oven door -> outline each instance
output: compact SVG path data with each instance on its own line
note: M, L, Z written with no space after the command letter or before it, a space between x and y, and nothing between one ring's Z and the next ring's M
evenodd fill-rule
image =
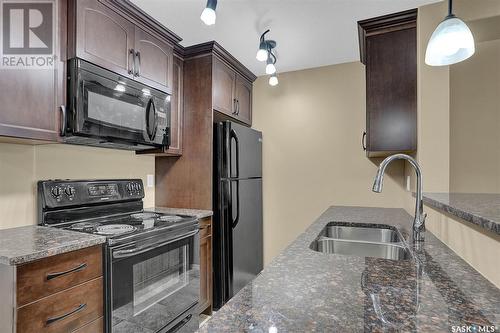
M110 249L111 265L110 269L109 290L110 313L108 313L108 330L114 333L119 332L163 332L168 331L179 323L187 320L185 314L197 308L200 284L199 275L199 240L198 229L178 234L166 240L164 235Z
M78 59L72 59L70 92L74 95L70 99L72 115L69 128L74 135L93 137L112 142L126 142L156 146L168 146L168 131L170 119L170 95L165 93L145 86L127 78L103 69Z

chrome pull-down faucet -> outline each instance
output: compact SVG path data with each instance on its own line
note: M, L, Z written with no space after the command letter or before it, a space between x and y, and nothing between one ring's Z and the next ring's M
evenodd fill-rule
M423 211L422 190L422 173L419 164L411 157L405 154L396 154L388 157L383 160L378 169L373 186L373 191L381 194L383 185L383 179L386 167L393 161L401 159L406 160L412 165L416 173L417 181L415 214L413 224L413 241L424 241L425 223L426 215Z

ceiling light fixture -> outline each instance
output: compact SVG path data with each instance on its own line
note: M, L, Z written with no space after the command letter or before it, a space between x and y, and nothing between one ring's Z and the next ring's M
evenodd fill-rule
M425 63L431 66L443 66L457 63L467 59L472 56L475 52L474 38L468 26L460 19L455 16L452 11L452 0L448 0L448 14L442 22L437 27L433 33L428 43L425 56Z
M269 54L270 53L271 53L273 48L275 48L277 44L276 41L272 40L267 40L266 41L265 36L270 30L268 29L262 34L260 38L259 49L256 56L257 60L263 62L267 60L268 60Z
M216 21L216 12L217 0L207 0L207 4L206 7L201 14L200 18L206 25L211 26L209 25L214 25Z
M271 75L269 79L269 85L274 86L278 85L279 82L277 77L277 73L275 73Z

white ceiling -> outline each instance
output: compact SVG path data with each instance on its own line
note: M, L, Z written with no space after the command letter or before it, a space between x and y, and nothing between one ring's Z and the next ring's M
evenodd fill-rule
M199 17L206 4L206 0L131 0L136 4L171 30L183 38L182 45L187 46L208 41L215 40L257 75L264 75L265 64L257 61L255 57L258 48L260 34L267 29L272 29L266 37L277 40L276 54L278 58L276 66L279 72L284 72L359 60L357 29L357 21L368 18L417 7L441 0L219 0L217 7L217 20L215 26L205 26Z

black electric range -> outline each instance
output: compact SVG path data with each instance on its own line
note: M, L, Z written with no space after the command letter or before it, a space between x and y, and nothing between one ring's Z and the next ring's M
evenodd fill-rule
M197 305L199 298L199 223L196 217L191 216L166 214L143 209L144 190L142 180L138 179L121 179L119 180L50 180L38 182L38 221L41 225L106 236L107 240L104 251L105 307L105 332L126 332L135 331L168 332L173 330L187 332L194 331L198 328Z

